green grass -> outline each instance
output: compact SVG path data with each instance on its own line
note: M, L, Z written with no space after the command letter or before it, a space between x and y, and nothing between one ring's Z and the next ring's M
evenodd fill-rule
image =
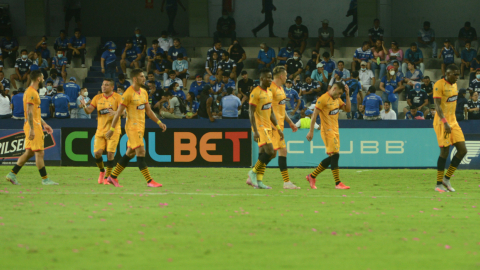
M301 186L302 190L283 190L279 169L267 169L265 183L273 186L273 190L255 190L244 184L248 169L202 168L151 168L151 174L165 187L156 189L147 188L137 168L127 168L119 179L124 188L96 185L97 168L47 167L51 180L60 182L61 186L41 186L37 168L25 166L17 177L23 186L13 186L3 180L0 184L0 255L0 269L446 269L480 269L480 263L480 174L475 171L457 171L452 182L458 192L442 194L434 193L436 172L432 170L340 170L341 178L352 190L335 190L331 172L327 170L318 177L317 190L310 190L304 177L312 169L293 169L289 171L292 180ZM4 166L2 170L5 175L9 168Z

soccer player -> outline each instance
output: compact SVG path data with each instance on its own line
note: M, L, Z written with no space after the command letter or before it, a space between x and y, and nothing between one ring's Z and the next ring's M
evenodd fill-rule
M126 122L125 128L128 139L126 153L118 162L115 169L112 174L106 179L116 187L121 187L118 182L117 177L124 169L132 158L137 156L138 167L147 182L147 186L152 187L161 187L162 185L154 181L151 176L145 161L145 150L143 141L145 126L145 114L152 120L157 123L165 133L167 127L156 117L149 104L149 99L147 91L143 88L145 83L145 76L142 69L134 69L129 73L132 79L133 85L126 90L122 96L120 105L112 121L110 129L105 135L108 141L116 131L117 122L120 122L120 116L126 111L128 116Z
M116 126L112 125L113 118L120 104L122 96L114 92L113 93L114 85L114 80L107 78L103 80L102 89L102 93L95 96L89 106L86 104L84 99L80 99L81 104L80 107L84 110L86 114L91 114L96 108L98 113L98 121L94 144L94 153L97 165L100 170L100 174L98 180L98 184L102 184L106 185L110 184L107 180L113 169L115 152L120 139L121 131L120 121L117 122ZM111 126L115 129L111 138L107 140L104 135L109 131ZM105 149L107 150L107 165L105 171L102 155Z
M286 113L286 103L287 101L285 92L282 86L286 83L287 77L287 73L284 66L278 66L273 69L273 81L271 84L270 89L272 93L272 105L278 124L283 133L284 127L284 121L286 120L293 132L299 130ZM280 139L279 133L273 131L272 143L275 151L278 152L278 163L284 183L284 189L301 189L298 187L289 180L286 158L287 154L286 144L284 138ZM274 131L276 126L271 126Z
M349 96L349 86L342 83L336 82L329 91L321 96L317 101L312 119L316 119L320 113L321 125L321 136L326 148L326 150L328 157L324 159L312 173L306 176L306 178L309 182L312 189L318 189L315 185L317 176L330 166L336 184L335 189L350 189L350 187L345 185L340 181L338 164L340 147L340 142L338 128L338 114L340 109L346 112L351 112L351 102L348 97L345 104L340 97L345 90L346 96ZM306 137L309 142L313 139L315 121L311 121L310 130Z
M260 85L255 88L250 95L249 106L249 117L251 122L252 130L254 134L254 140L259 144L259 158L254 167L248 174L247 184L260 189L270 189L272 188L263 184L263 178L266 166L274 156L275 153L272 140L273 132L271 127L273 122L279 137L279 140L283 140L283 134L282 129L277 122L272 106L273 97L270 88L272 81L272 74L269 68L265 68L260 71Z
M456 83L459 77L459 70L456 65L452 64L447 67L445 78L435 82L433 96L436 112L434 119L433 125L437 138L440 149L440 155L437 164L437 182L435 190L441 193L449 191L452 192L456 190L451 186L450 179L467 152L464 135L456 119L455 113L457 102L458 91ZM450 145L454 145L457 151L456 155L452 159L446 174L444 176L444 171L447 157L449 153Z
M30 87L28 87L24 94L23 103L25 115L24 129L25 137L25 153L17 159L17 163L11 171L6 177L7 181L8 181L15 185L19 185L16 176L22 167L31 157L35 156L36 165L41 176L43 185L57 185L59 184L49 179L45 168L44 159L44 138L43 129L45 129L50 136L54 133L52 129L41 117L41 110L40 106L41 102L38 91L43 85L44 80L42 72L39 70L35 70L29 74L31 83Z

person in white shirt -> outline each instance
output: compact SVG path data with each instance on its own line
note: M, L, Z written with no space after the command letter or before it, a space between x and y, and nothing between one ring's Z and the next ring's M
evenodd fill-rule
M12 110L10 105L11 103L10 99L5 90L0 90L0 119L7 119L12 117Z
M160 48L161 48L166 52L168 52L169 48L173 46L173 39L170 37L168 37L168 32L166 31L162 31L161 36L162 37L158 38Z
M375 85L375 77L373 72L369 69L367 69L367 63L364 61L362 61L361 64L361 68L359 72L359 78L362 86L362 90L365 92L368 91L369 87L373 85Z
M380 114L382 120L397 120L397 116L395 112L396 111L391 110L391 105L390 101L385 101L384 104L384 110L381 111Z
M164 87L165 89L169 87L172 83L178 83L181 88L183 89L184 85L183 86L183 81L179 78L176 77L176 72L172 70L170 70L168 74L169 74L169 79L167 79L164 83Z

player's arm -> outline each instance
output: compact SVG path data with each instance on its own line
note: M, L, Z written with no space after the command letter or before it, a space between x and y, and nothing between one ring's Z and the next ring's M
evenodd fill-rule
M346 102L342 107L342 110L346 112L351 112L351 102L349 96L350 98L349 90L350 92L348 85L345 85Z
M256 123L255 116L256 105L251 103L249 103L249 117L251 124L252 127L254 132L254 141L259 142L259 135Z
M293 122L290 118L286 112L285 117L285 119L294 133L295 132L299 129L298 128Z
M43 126L43 128L48 132L46 133L51 134L53 133L53 129L41 118L41 122Z
M273 106L272 105L271 110L270 121L274 124L280 136L281 141L282 140L284 136L279 124L278 123L275 115L273 110ZM291 123L291 120L290 121Z
M308 141L311 141L313 138L313 132L315 127L316 121L317 118L320 111L316 106L313 115L311 119L310 129L306 137Z
M114 117L113 118L110 130L105 134L105 136L108 140L112 136L114 131L115 131L115 126L116 126L119 119L124 112L126 107L124 105L120 105Z
M35 136L34 130L33 117L34 104L32 103L28 103L27 105L27 109L28 123L30 127L30 131L28 137L29 140L33 140Z
M160 126L161 129L162 127L162 132L165 132L167 128L167 126L160 121L156 116L153 111L152 111L149 103L146 103L146 114L149 118Z
M443 111L441 107L441 98L435 97L434 96L434 101L436 110L436 114L438 114L438 115L443 123L444 123L445 128L445 132L448 134L451 133L451 128L449 124L445 118Z

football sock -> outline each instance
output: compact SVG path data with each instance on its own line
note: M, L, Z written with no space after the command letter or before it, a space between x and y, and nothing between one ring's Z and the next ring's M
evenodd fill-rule
M331 161L331 157L330 156L322 160L322 161L315 170L315 171L311 173L311 175L314 179L315 178L329 166Z
M282 177L285 183L290 181L289 178L287 166L286 159L287 158L283 156L279 156L278 159L278 163L281 173Z
M445 176L448 180L453 174L457 168L461 161L460 159L455 156L452 159L451 163L445 175Z
M124 155L119 161L116 166L115 169L111 175L112 178L116 179L118 176L125 168L128 164L131 159L131 158L126 155Z
M445 170L446 158L439 157L437 163L437 185L441 185L443 181L442 182L443 178L444 170Z
M17 173L18 175L18 173L22 167L22 166L15 165L13 169L10 171L16 175Z
M145 161L145 157L137 157L137 160L138 166L142 174L147 182L147 183L151 181L152 179L152 178L149 172L147 165Z
M47 173L45 167L44 167L40 169L39 172L42 178L42 179L46 179L48 178Z
M101 156L100 158L96 159L96 164L98 168L99 168L101 172L105 172L104 166L103 159Z
M338 162L339 158L339 154L335 154L331 156L331 169L335 182L335 183L337 186L340 182L339 171Z
M259 153L259 158L254 167L253 170L254 173L258 174L258 171L264 166L262 165L268 164L268 163L270 160L270 156L265 153L261 153L260 155Z
M105 179L106 178L111 175L113 169L114 163L114 161L112 160L108 160L107 163L106 171L105 175Z

